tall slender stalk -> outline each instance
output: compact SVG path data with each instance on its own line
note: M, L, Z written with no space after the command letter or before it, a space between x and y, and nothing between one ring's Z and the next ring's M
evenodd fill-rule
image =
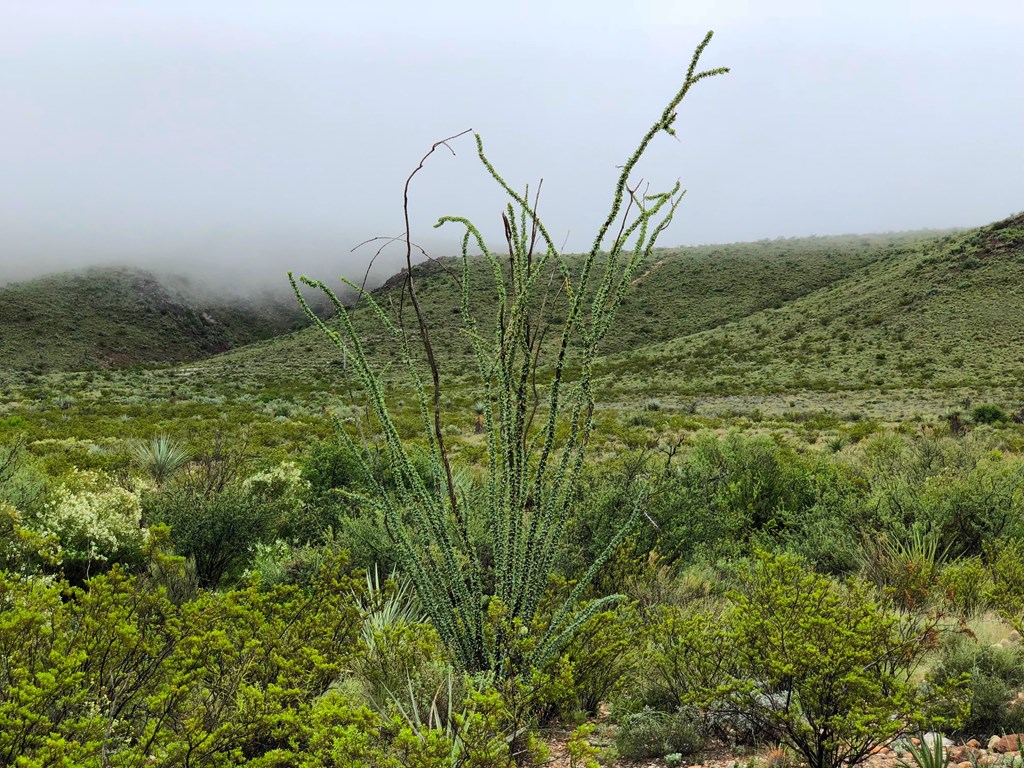
M658 132L673 133L677 107L697 82L728 71L725 67L697 72L698 61L711 39L710 31L695 51L683 83L620 170L608 213L581 263L571 270L537 213L538 198L514 190L488 159L480 136L474 134L479 160L509 199L503 218L508 255L492 252L478 228L465 217L443 216L435 226L454 225L463 228L460 284L462 328L470 343L483 390L478 397L487 447L485 492L472 508L457 482L441 416L441 375L427 318L422 310L413 273L409 204L410 183L432 154L463 134L436 142L409 177L404 190L406 281L404 286L416 317L415 329L410 333L358 285L344 281L361 295L383 328L396 338L414 386L429 450L431 468L426 477L416 470L397 429L385 393L381 371L373 366L348 310L322 281L301 277L301 282L324 291L339 313L338 329L323 322L305 303L294 277L289 275L298 298L313 321L340 348L368 398L368 408L379 424L382 449L395 479L395 489L377 483L367 455L352 443L372 491L361 499L373 509L395 543L402 568L411 580L427 615L465 668L511 674L512 636L488 627L489 605L500 605L510 626L532 628L576 498L594 419L593 363L637 269L650 254L673 217L683 195L678 182L668 191L648 194L630 180L635 167ZM584 621L618 596L605 597L578 611L580 601L594 577L639 519L642 501L636 499L616 534L533 642L526 662L541 666L552 659ZM488 329L470 287L470 246L479 250L489 266L497 301ZM470 514L481 512L493 539L493 569L485 567L469 533ZM567 306L560 338L553 345L545 343L544 329L552 288ZM539 410L538 371L546 388L546 410ZM536 414L543 413L543 424L533 427Z

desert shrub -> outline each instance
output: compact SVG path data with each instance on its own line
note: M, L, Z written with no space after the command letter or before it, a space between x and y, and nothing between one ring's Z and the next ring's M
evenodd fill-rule
M861 544L857 528L856 511L859 503L856 490L839 481L831 485L827 482L818 488L819 497L814 505L791 516L785 528L771 537L763 539L761 543L777 550L789 551L803 558L820 572L838 576L848 575L856 571L860 564Z
M968 557L948 562L943 565L938 576L938 588L944 605L961 617L969 617L987 608L990 602L993 584L990 573L981 559L977 557Z
M628 760L642 760L663 757L670 754L690 755L700 750L705 742L694 719L685 711L669 713L646 708L640 711L621 717L615 740L615 744L619 754Z
M307 451L302 460L302 478L308 485L308 497L306 515L294 524L291 533L292 538L301 541L315 541L327 530L337 531L345 520L359 516L359 505L345 492L361 492L367 488L368 481L358 457L346 442L337 439L318 442Z
M641 636L640 618L634 605L624 604L613 609L594 614L581 625L559 662L570 665L577 709L596 716L600 704L619 691L638 671L639 652L638 643Z
M1003 613L1014 615L1024 611L1024 538L990 542L985 548L985 554L992 580L992 585L988 594L992 604Z
M643 570L635 576L627 579L625 583L625 593L634 600L646 626L657 615L663 606L689 606L704 605L715 598L723 596L728 589L727 579L722 569L707 563L695 562L680 570L665 564L656 552L650 552L645 559Z
M988 646L967 635L958 634L947 637L943 642L939 659L929 676L929 681L937 687L948 687L966 677L968 682L963 693L966 709L961 727L954 732L963 739L976 738L984 740L994 734L1019 732L1024 724L1024 709L1016 698L1017 693L1024 689L1024 649L1017 643Z
M306 516L306 502L309 492L310 486L303 476L300 467L294 463L286 461L249 476L241 484L246 493L267 505L273 507L278 518L277 529L282 536L301 541L301 537L290 535L302 526Z
M990 404L981 404L973 408L971 415L973 421L980 424L989 424L1004 423L1010 421L1010 417L1004 409L998 405L989 403Z
M102 572L116 562L136 566L143 562L148 532L142 525L142 508L139 495L115 484L113 479L97 471L75 470L66 475L61 483L54 489L31 525L41 536L51 537L59 543L61 564L67 577L74 583L79 583L91 574Z
M322 768L334 766L397 768L402 765L422 768L504 768L508 765L507 748L496 742L484 743L489 733L486 729L494 726L494 718L467 709L460 716L465 718L465 729L443 728L426 716L421 718L411 714L408 720L400 718L389 719L337 692L330 692L288 722L288 743L244 764L253 768Z
M734 431L722 439L712 435L701 435L682 460L666 471L654 494L651 515L659 528L648 531L649 544L671 560L715 559L742 555L752 542L773 550L796 548L830 571L845 572L852 567L855 548L857 517L855 500L862 489L857 478L851 471L824 456L798 454L794 449L764 436L750 437Z
M935 530L943 542L957 555L972 556L980 555L985 543L1001 537L1021 535L1024 513L1024 462L1018 457L991 451L966 467L954 467L928 479L920 490L923 522Z
M0 501L0 570L23 574L38 573L44 566L55 567L60 564L60 543L54 536L39 533L27 524L22 513L12 505L6 502Z
M729 644L728 632L721 616L710 610L695 610L674 606L664 606L656 620L650 624L644 668L645 680L641 688L644 703L663 711L674 711L699 706L706 716L705 727L712 728L708 697L720 682L731 674L732 658L728 652Z
M289 586L266 589L257 586L226 593L205 593L177 607L159 591L117 569L91 579L84 589L69 588L67 584L0 574L0 686L0 764L99 766L103 765L228 766L288 746L290 723L319 699L346 666L355 644L359 616L350 594L360 586L344 575L346 563L339 559L324 569L308 591Z
M793 748L814 768L831 768L859 762L876 747L920 725L926 709L912 678L926 653L934 647L934 628L889 614L876 603L867 587L853 580L843 584L813 572L794 557L760 554L744 575L726 616L730 649L736 670L710 698L718 706L747 720L760 735Z
M6 444L0 444L0 500L25 513L33 511L44 498L49 484L47 477L38 469L26 449L24 438L18 438Z
M178 553L194 561L200 587L213 590L226 579L239 575L249 563L257 545L272 540L279 519L275 510L238 486L231 486L208 495L200 494L180 486L146 498L146 518L171 526L171 542Z
M285 584L308 586L310 582L325 564L347 550L333 535L326 535L320 542L313 544L294 544L281 539L257 543L253 548L250 566L244 575L258 580L263 585L270 586Z
M258 545L272 542L281 531L287 529L288 521L298 518L301 514L304 485L296 466L286 464L244 479L229 478L223 482L210 483L208 476L185 473L163 488L144 497L147 520L171 526L171 541L179 554L194 560L200 586L210 589L215 588L227 578L237 577L250 563Z

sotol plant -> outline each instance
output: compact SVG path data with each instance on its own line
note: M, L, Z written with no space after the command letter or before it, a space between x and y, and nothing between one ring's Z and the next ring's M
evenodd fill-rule
M307 305L292 274L293 289L309 315L342 352L368 398L368 408L380 428L380 443L393 477L393 487L384 487L375 477L368 454L355 448L374 493L358 498L374 510L396 545L401 568L411 578L425 612L464 668L510 674L523 663L541 666L554 658L579 626L618 597L594 601L581 611L578 602L600 568L639 519L640 503L624 513L620 530L541 630L533 626L577 491L587 445L594 426L593 364L634 274L671 221L683 195L678 182L668 191L651 194L630 176L657 133L673 134L677 107L697 82L728 71L725 67L697 72L699 60L712 37L710 31L695 51L683 83L620 171L609 211L582 261L571 270L537 214L537 198L514 190L487 159L480 136L474 133L479 160L509 199L503 217L508 255L493 253L472 221L458 216L444 216L436 224L462 227L461 327L472 348L478 373L487 456L484 489L471 500L459 483L442 422L440 371L430 330L419 301L412 266L413 245L409 224L409 185L432 153L463 133L435 143L406 181L404 198L406 267L405 290L417 322L409 327L389 315L368 293L349 281L397 343L416 392L430 456L429 471L418 470L401 438L385 393L383 370L374 365L348 311L324 282L303 277L300 282L323 291L338 310L338 326L327 326ZM470 289L470 246L474 244L490 265L498 304L486 323ZM559 340L547 345L543 335L553 286L568 311ZM485 565L471 537L471 519L480 513L493 540L493 566Z

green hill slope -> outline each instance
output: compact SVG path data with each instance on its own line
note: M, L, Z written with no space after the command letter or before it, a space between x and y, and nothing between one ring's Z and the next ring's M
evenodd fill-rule
M159 278L149 272L126 268L94 268L0 286L0 370L82 370L195 360L301 327L307 320L290 296L231 299L209 297L182 278Z
M607 358L601 368L607 386L621 393L705 394L770 393L802 391L839 392L869 389L912 389L949 390L963 388L1012 390L1024 386L1024 213L992 225L918 244L775 309L766 309L713 329Z
M875 263L886 263L915 248L922 240L937 239L939 235L902 234L809 238L660 250L640 269L604 349L611 355L722 326L767 308L780 306L824 287L833 286ZM318 330L310 328L289 335L260 342L203 362L197 369L206 374L282 382L302 380L322 387L341 382L341 362ZM459 292L452 271L455 261L422 264L414 267L420 300L429 321L442 366L450 372L464 371L469 360L466 338L460 333ZM353 313L369 349L383 362L396 356L393 342L382 332L364 306ZM488 283L489 269L481 259L473 261L471 279L474 304L484 312L494 309L494 294ZM396 275L373 293L380 304L392 309L401 306L402 275ZM549 339L556 340L561 321L559 298L555 289L550 304ZM407 322L412 322L411 311L406 301Z

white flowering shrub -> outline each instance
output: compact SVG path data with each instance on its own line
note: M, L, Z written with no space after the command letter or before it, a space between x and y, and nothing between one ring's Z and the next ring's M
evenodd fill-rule
M139 560L149 532L142 526L142 510L139 495L119 486L103 472L76 470L69 473L53 492L36 525L37 531L44 536L50 536L59 541L63 566L70 579L108 568L113 562L133 562Z
M277 525L284 533L290 533L295 524L302 519L305 505L310 493L310 482L303 477L302 469L295 463L287 461L249 477L243 483L243 488L246 493L265 505L271 505L276 511Z
M303 478L301 468L294 462L287 461L251 476L244 483L245 488L250 492L265 498L292 500L292 504L300 501L303 495L309 491L310 483Z

